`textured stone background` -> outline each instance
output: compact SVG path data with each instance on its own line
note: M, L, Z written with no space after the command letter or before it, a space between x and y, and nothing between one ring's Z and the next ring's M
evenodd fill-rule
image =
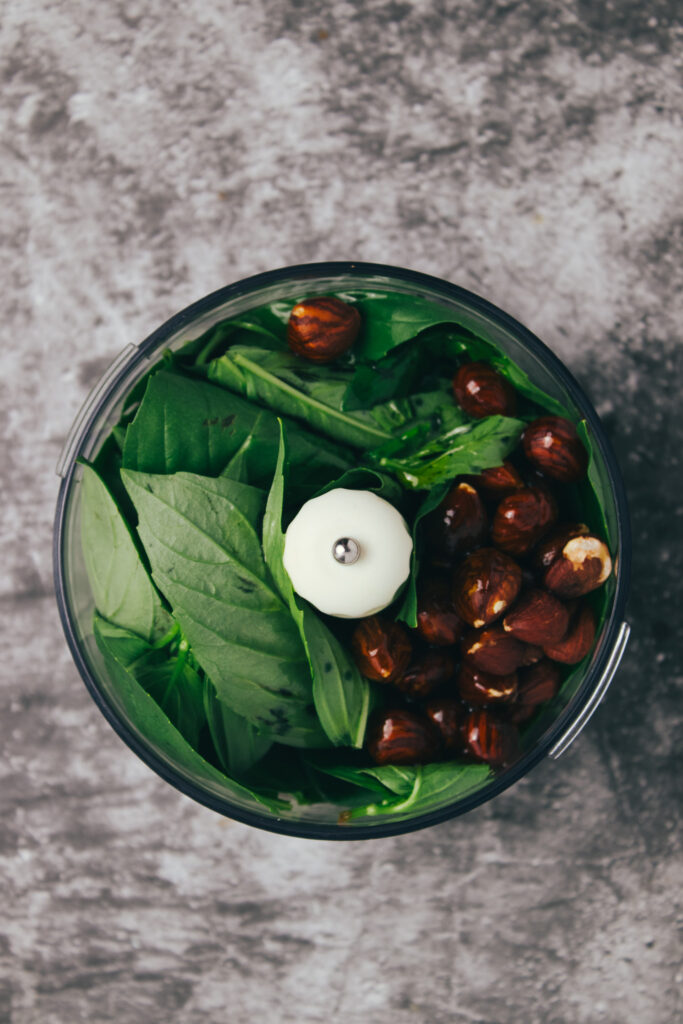
M0 1020L12 1024L326 1022L357 1024L670 1024L683 1015L676 914L682 879L680 852L680 610L683 597L681 458L682 301L681 30L673 0L340 2L187 0L6 0L1 11L0 220L3 340L0 350L0 569L2 776L0 792ZM626 474L635 528L634 638L608 700L570 751L476 813L427 832L364 844L309 843L262 833L218 817L173 791L132 756L92 705L66 651L53 602L50 536L60 445L91 384L125 343L139 340L181 306L226 283L271 266L330 257L384 261L439 274L483 294L526 322L571 366L603 414Z

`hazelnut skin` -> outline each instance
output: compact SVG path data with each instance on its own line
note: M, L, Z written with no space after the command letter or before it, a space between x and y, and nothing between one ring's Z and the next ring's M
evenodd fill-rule
M424 709L427 716L440 733L444 749L450 753L461 752L463 747L462 730L463 723L466 712L461 703L452 698L443 697L431 699L426 705Z
M533 466L552 479L564 482L574 482L582 478L586 473L588 464L588 454L579 437L573 424L565 418L553 416L546 416L533 421L525 430L522 436L522 444L525 456Z
M516 412L516 396L514 390L505 378L486 362L470 362L460 367L453 378L453 389L456 400L463 410L470 416L477 419L496 414L510 416Z
M494 500L499 500L525 487L523 480L517 469L506 459L501 466L488 468L476 476L471 478L472 484L487 498Z
M432 576L420 583L418 589L417 612L417 628L424 641L435 646L450 646L459 640L465 628L465 624L455 610L451 592L451 583L447 576Z
M509 723L497 721L485 709L475 709L468 714L463 727L463 736L467 753L496 767L509 763L515 758L518 750L518 734L515 726Z
M375 615L360 621L352 633L351 644L353 655L360 672L368 679L381 682L393 682L403 674L407 668L412 654L412 645L407 629L400 624L385 617Z
M430 561L435 565L446 568L450 567L456 558L463 553L476 547L482 542L487 532L488 520L483 503L477 491L471 484L461 481L451 488L434 511L426 515L422 527L426 550Z
M505 616L502 623L504 630L525 643L536 645L551 644L560 640L566 633L569 623L569 611L556 597L544 590L534 589L525 593Z
M589 605L584 604L578 607L572 616L566 633L562 639L552 645L544 645L544 652L547 657L555 661L565 664L577 664L589 653L594 643L597 625L595 614Z
M495 675L506 676L514 672L523 665L527 650L527 646L503 630L499 623L485 629L472 631L465 635L462 642L463 657L476 669Z
M420 698L425 697L432 693L437 687L453 678L455 674L456 664L454 655L450 651L442 650L428 650L410 664L404 673L394 681L394 685L402 692L413 698Z
M602 585L612 572L612 563L609 551L605 542L589 532L580 524L554 534L543 543L535 555L536 564L540 564L543 584L556 595L566 598L575 598L583 596Z
M351 348L357 338L361 324L360 314L357 309L333 297L323 296L304 300L293 307L287 326L287 339L290 350L295 354L317 363L329 363Z
M555 500L547 489L539 487L532 487L519 490L503 499L494 513L491 533L493 544L510 555L520 556L526 554L547 532L557 520L558 512Z
M453 597L456 610L460 617L471 626L478 628L488 625L504 613L517 597L521 587L522 572L519 566L506 554L491 548L482 548L467 557L454 575L453 584Z
M502 703L513 701L517 693L517 673L513 672L507 675L495 675L484 672L476 668L466 660L462 665L458 676L457 683L460 695L466 703L477 706Z
M532 717L538 707L553 698L559 692L561 673L557 665L545 658L535 664L522 670L519 674L518 691L517 696L510 708L510 719L518 724L527 720Z
M437 758L441 748L440 733L434 724L425 716L403 709L394 709L380 712L369 723L366 745L371 758L377 764L411 764L426 763Z

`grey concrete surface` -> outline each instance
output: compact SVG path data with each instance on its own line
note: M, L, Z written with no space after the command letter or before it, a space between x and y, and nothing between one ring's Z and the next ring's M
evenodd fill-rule
M670 1024L681 1020L680 859L682 523L682 346L681 26L675 2L502 0L353 2L154 0L6 0L0 11L0 229L3 335L0 351L0 570L2 778L0 793L0 1021L12 1024L326 1022L357 1024ZM115 354L192 300L230 281L273 266L330 258L372 259L430 271L481 293L524 321L570 365L603 414L628 482L634 525L633 641L607 701L569 752L469 816L419 834L362 844L313 843L266 834L217 817L169 788L126 749L93 706L67 653L54 606L50 553L56 457L86 392Z

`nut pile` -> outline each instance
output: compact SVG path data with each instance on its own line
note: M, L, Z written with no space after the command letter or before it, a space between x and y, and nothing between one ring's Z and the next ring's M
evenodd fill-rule
M562 522L554 487L578 482L587 472L588 455L571 421L547 414L528 424L513 460L471 477L458 477L438 508L425 518L422 531L423 565L418 582L417 628L412 630L382 614L363 619L353 632L352 649L360 671L369 679L389 685L397 697L370 722L366 749L377 764L415 764L464 755L500 767L511 763L518 754L518 728L559 691L562 665L576 665L589 653L595 640L596 620L591 606L581 599L603 584L613 570L607 545L582 523ZM511 384L489 364L473 361L460 367L452 381L456 400L469 416L513 415L518 401Z

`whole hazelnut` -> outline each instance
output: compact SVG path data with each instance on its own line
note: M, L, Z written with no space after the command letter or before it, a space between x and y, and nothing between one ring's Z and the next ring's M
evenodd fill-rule
M463 748L462 727L466 712L461 703L453 698L441 697L430 700L424 707L425 713L440 733L444 749L450 753L460 752Z
M518 470L506 459L501 466L486 468L471 480L472 484L489 499L501 499L525 487L524 482Z
M547 489L540 487L532 487L519 490L503 499L498 506L494 515L492 526L492 541L499 548L509 554L519 556L526 554L547 532L557 519L558 512L555 500Z
M434 565L448 568L459 555L479 545L485 537L488 525L487 515L482 501L477 491L471 484L461 481L451 488L437 507L425 517L422 526L422 532L428 557Z
M360 672L369 679L381 682L393 682L402 675L407 668L412 654L412 645L407 629L400 624L382 616L374 615L359 622L352 635L351 644L353 655Z
M573 424L565 418L554 416L546 416L533 421L525 430L522 436L522 446L527 459L547 476L563 482L575 482L585 475L588 464L588 454L579 437Z
M287 326L287 338L289 347L295 354L317 363L329 363L352 347L360 331L361 319L358 310L334 297L321 296L304 300L293 307Z
M434 576L421 580L418 585L417 604L417 630L427 643L437 646L449 646L457 642L462 635L465 625L455 610L452 597L450 581L447 576Z
M477 706L509 702L515 698L517 691L517 673L513 672L506 675L494 675L477 669L471 662L464 661L458 674L457 683L460 695L465 702Z
M502 623L504 630L525 643L536 645L551 644L560 640L566 632L569 622L569 610L555 597L546 591L539 589L534 589L523 594L510 611L505 616Z
M471 362L460 366L453 379L453 390L457 402L469 416L477 419L496 414L510 416L516 412L516 396L514 390L505 378L486 362Z
M515 600L521 588L521 569L509 556L492 548L482 548L469 556L455 573L453 581L453 597L456 611L469 625L478 628L488 625L504 613Z
M582 596L602 585L612 572L612 563L606 543L586 530L582 523L558 531L541 544L534 556L536 563L540 568L543 585L560 597L575 598Z
M496 767L508 764L515 759L518 752L518 734L515 726L509 723L496 720L489 712L483 709L475 709L468 714L463 725L463 736L467 753Z
M426 763L437 758L441 748L440 733L434 724L425 716L403 709L391 709L376 714L369 723L366 743L369 754L376 764L413 764Z
M563 638L555 643L544 645L544 652L547 657L555 661L565 664L577 664L589 653L594 643L597 625L595 614L588 604L579 605L570 619L569 626Z
M527 646L506 632L499 623L485 629L472 631L465 635L462 642L463 657L475 668L494 675L506 676L516 671L524 662Z
M412 661L403 674L394 680L394 685L401 691L411 697L416 698L426 697L442 684L454 678L456 666L455 657L449 650L428 650Z
M545 658L536 664L520 671L517 696L509 709L509 719L519 725L531 718L539 706L553 698L559 692L561 673L557 665Z

